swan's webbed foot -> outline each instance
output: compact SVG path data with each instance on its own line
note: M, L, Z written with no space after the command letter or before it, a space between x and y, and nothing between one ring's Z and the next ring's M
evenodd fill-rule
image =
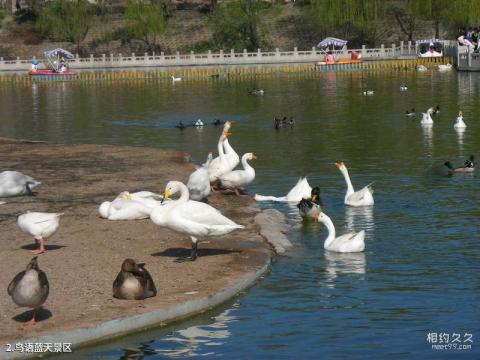
M175 262L180 263L191 261L195 261L196 260L198 256L197 252L198 246L197 242L192 242L192 247L190 255L185 257L178 257L175 261Z

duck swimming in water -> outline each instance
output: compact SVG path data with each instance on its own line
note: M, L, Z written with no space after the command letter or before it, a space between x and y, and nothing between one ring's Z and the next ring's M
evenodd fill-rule
M409 88L405 85L400 85L400 91L407 91L408 89Z
M199 119L195 122L195 126L198 128L203 127L204 125L203 121L200 119Z
M186 126L184 125L182 121L181 121L175 126L181 130L185 129Z
M464 162L463 166L456 167L456 168L452 165L450 161L446 161L444 164L449 170L449 175L451 175L454 173L469 173L474 172L475 168L474 157L474 155L472 155Z
M28 307L33 309L33 316L31 320L26 323L34 325L36 322L35 317L37 310L46 300L49 294L49 283L46 274L39 268L37 260L38 257L33 257L27 266L25 271L18 273L10 283L7 290L8 294L17 305L23 307Z
M455 129L465 129L467 127L464 121L463 120L463 115L462 111L459 111L458 115L455 121L454 126Z
M155 285L151 276L145 267L145 263L138 263L128 257L122 264L121 270L118 274L113 284L113 295L115 298L129 300L143 300L143 299L156 296L157 292Z
M323 205L320 195L320 188L317 186L312 189L310 199L303 199L297 204L300 214L303 219L317 219L321 212Z
M406 110L405 115L405 116L410 117L414 116L416 115L415 110L413 107L410 111L408 110Z
M363 90L363 95L368 96L374 95L374 91L372 90L365 90L364 92Z

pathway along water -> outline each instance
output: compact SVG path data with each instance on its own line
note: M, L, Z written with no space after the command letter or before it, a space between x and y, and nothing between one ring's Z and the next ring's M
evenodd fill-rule
M308 175L310 183L321 187L327 213L333 220L339 233L355 228L366 230L366 250L363 254L341 255L325 252L322 247L327 231L318 224L302 224L296 210L285 205L261 204L287 213L295 229L290 238L295 245L289 256L278 259L271 272L258 286L224 307L191 320L78 352L81 358L117 359L130 352L142 351L153 358L211 356L223 358L281 359L302 358L398 358L413 359L459 357L478 358L480 283L479 276L478 175L445 177L442 163L446 160L466 158L480 150L480 128L477 115L480 78L478 74L429 72L328 73L313 77L303 76L274 77L255 80L225 80L188 83L142 82L120 82L113 84L53 84L28 87L0 87L0 135L61 142L93 142L176 148L190 152L194 161L201 163L208 152L215 149L219 129L209 125L200 130L193 128L175 129L177 122L194 123L199 117L207 124L215 118L236 120L230 143L241 153L255 151L259 159L253 164L258 175L249 193L284 195L300 175ZM346 184L333 163L341 159L348 165L354 186L360 187L375 180L375 208L351 209L342 205ZM472 345L470 350L432 350L432 345L439 344L439 333L449 334L451 343L454 334L460 334L461 345ZM419 112L440 104L441 113L435 117L434 129L421 129ZM296 127L276 131L273 127L274 115L296 117ZM462 135L453 130L453 121L461 108L468 127ZM265 89L264 96L250 96L247 89ZM413 107L419 115L412 118L403 114ZM364 89L374 89L374 96L362 96ZM408 85L408 91L399 92L401 83Z

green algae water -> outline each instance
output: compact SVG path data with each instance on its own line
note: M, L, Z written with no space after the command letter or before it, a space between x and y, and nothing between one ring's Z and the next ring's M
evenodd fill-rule
M282 196L286 194L300 176L307 176L311 186L320 185L326 213L333 219L338 234L355 229L367 231L365 253L341 255L323 250L326 229L318 223L302 224L297 209L286 204L260 203L260 207L278 209L286 214L293 229L289 236L295 247L274 263L269 274L253 288L217 309L182 322L75 352L78 359L205 358L240 359L451 359L480 359L480 289L479 174L445 176L444 161L451 160L460 163L474 153L480 159L480 122L478 113L480 74L430 71L424 72L358 72L199 81L163 82L66 83L34 85L30 87L0 85L0 136L65 143L95 143L174 148L191 153L193 162L202 163L209 151L215 151L220 129L212 125L199 129L192 127L181 130L174 127L180 122L192 125L199 117L208 125L215 119L235 121L230 142L239 154L254 151L259 159L253 162L257 176L247 193ZM356 189L375 180L375 206L371 208L347 208L343 203L346 187L343 177L333 164L344 160ZM441 106L432 128L420 127L421 112L435 105ZM296 126L274 130L273 116L296 118ZM460 109L467 125L465 132L456 132L452 126ZM250 96L247 89L265 89L264 96ZM405 110L416 109L417 116L405 117ZM375 91L373 96L362 96L367 88ZM399 91L404 83L408 91Z

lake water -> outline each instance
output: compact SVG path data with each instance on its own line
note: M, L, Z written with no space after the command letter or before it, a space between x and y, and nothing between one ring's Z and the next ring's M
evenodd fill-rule
M300 175L307 175L311 186L321 186L326 213L332 218L338 232L366 229L365 253L341 255L324 251L323 242L327 235L326 229L318 224L302 224L296 209L284 204L262 203L262 208L273 207L286 213L294 229L289 237L295 246L286 256L277 259L268 275L253 288L222 307L185 321L76 352L79 359L139 359L143 356L153 359L210 357L230 359L340 359L363 358L373 359L480 358L480 288L479 177L474 175L445 176L444 162L451 159L462 163L471 153L480 156L480 129L478 113L480 74L430 71L426 72L358 72L199 81L165 82L66 83L11 87L0 85L0 135L65 143L98 143L175 148L191 153L193 162L203 163L208 151L215 151L220 129L210 125L201 130L190 128L181 131L174 126L180 121L187 124L200 118L209 124L214 118L235 120L230 142L239 153L254 151L259 158L253 164L258 176L247 192L281 196L287 193ZM343 203L346 187L343 177L333 164L344 160L357 189L375 180L375 206L371 208L347 208ZM438 104L441 110L431 129L420 127L421 112ZM297 118L295 128L274 130L274 115ZM464 134L454 131L453 122L460 109L468 126ZM431 346L445 343L472 347L464 350L433 350ZM265 88L265 96L248 96L247 88ZM409 119L403 113L414 107L418 116ZM374 96L362 96L364 89L374 89ZM400 92L400 84L408 85L408 91Z

